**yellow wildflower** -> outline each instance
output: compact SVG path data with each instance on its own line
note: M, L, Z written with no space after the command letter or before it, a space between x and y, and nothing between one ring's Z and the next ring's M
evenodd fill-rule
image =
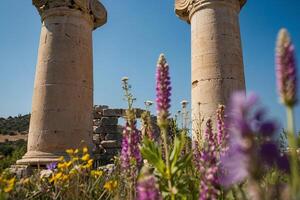
M62 176L63 175L62 172L60 172L56 174L52 176L52 178L48 181L51 182L57 182Z
M60 158L59 156L59 161L64 161L64 157L62 155Z
M66 166L69 167L71 166L72 162L73 161L70 161L66 163Z
M57 165L58 169L62 169L61 170L69 168L72 164L72 161L68 161L70 162L66 162L60 163Z
M104 184L104 188L109 191L110 191L114 190L117 186L117 181L115 180L116 181L110 180L112 181L109 181Z
M89 159L91 160L88 160L87 164L83 165L83 168L87 169L92 167L93 163L93 159Z
M70 155L73 155L74 154L74 150L72 149L67 149L66 152L67 153Z
M86 163L88 164L82 165L79 167L82 169L90 169L92 167L92 163Z
M84 161L88 161L90 158L89 154L85 154L84 157L83 155L81 159Z
M91 160L88 160L88 164L91 165L93 164L93 159L89 159Z
M73 157L71 161L74 163L75 162L79 160L79 158L77 157Z
M78 149L75 149L74 154L76 154L80 151Z
M71 169L69 173L70 175L74 175L77 174L78 171L77 170L73 168L74 169Z
M86 147L83 148L83 153L88 153L88 148Z
M95 178L101 177L103 175L103 171L99 170L92 170L91 172L91 176L93 176Z
M68 175L63 175L61 179L63 180L61 181L66 181L70 178L69 177Z
M64 163L60 163L57 165L58 169L62 169L61 170L68 168L67 163L68 162L62 162Z
M13 190L14 189L15 181L15 177L6 181L6 186L4 188L4 192L8 193L9 192Z

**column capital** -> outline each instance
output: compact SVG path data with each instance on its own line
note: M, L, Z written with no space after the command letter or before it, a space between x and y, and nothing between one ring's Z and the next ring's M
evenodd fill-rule
M210 5L214 3L219 3L226 4L234 6L234 3L238 3L239 1L238 8L240 9L244 6L247 1L248 0L175 0L175 12L178 17L188 23L190 23L190 20L193 14L198 10L206 6Z
M79 10L84 14L89 15L94 25L93 29L95 29L105 24L107 20L107 12L104 6L97 0L32 0L32 4L36 7L41 16L43 21L43 16L45 12L45 11L57 8L62 8L62 7L66 8Z

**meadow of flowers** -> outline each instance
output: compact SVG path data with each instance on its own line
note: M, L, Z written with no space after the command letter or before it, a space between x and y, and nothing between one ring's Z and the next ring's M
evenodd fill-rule
M16 177L7 170L3 171L0 176L0 199L124 199L133 200L192 199L206 200L213 199L252 199L256 200L273 199L295 200L300 198L299 153L298 155L299 138L295 131L294 116L293 111L297 103L297 83L294 47L287 31L283 29L279 32L276 47L276 73L279 98L287 113L287 127L283 132L279 130L279 125L268 117L266 111L260 104L258 97L253 92L246 97L244 91L234 93L228 105L220 105L216 112L215 120L200 121L206 127L203 131L195 130L199 136L191 139L186 118L187 114L186 109L188 102L182 101L182 114L184 123L180 128L176 120L171 118L170 108L171 86L169 67L164 55L160 55L157 65L156 82L156 103L158 132L151 124L149 108L154 102L145 101L146 110L143 114L141 131L137 126L137 122L133 106L135 99L131 92L131 87L127 77L122 78L122 85L128 105L126 116L126 123L123 131L122 148L120 154L114 160L114 164L94 169L93 158L86 147L66 150L68 157L61 157L59 162L47 165L47 169L38 169L30 177Z

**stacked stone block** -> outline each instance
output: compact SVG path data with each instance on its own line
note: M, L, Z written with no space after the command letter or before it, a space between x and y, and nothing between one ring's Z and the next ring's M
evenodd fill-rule
M107 164L112 162L113 157L117 155L120 151L121 147L122 135L122 131L123 127L118 124L118 118L124 118L126 114L126 109L112 109L105 105L94 105L93 118L94 116L93 123L93 141L95 145L94 152L96 162L97 166ZM136 109L136 118L140 118L143 111L145 110L140 109Z
M99 165L106 164L117 154L120 149L121 145L121 139L122 137L120 128L118 125L118 118L121 117L120 114L121 113L113 112L116 109L111 109L107 106L95 106L93 114L94 117L93 122L93 141L95 145L94 154Z

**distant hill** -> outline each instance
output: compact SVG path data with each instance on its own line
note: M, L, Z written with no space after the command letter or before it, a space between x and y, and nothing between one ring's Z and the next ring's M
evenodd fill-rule
M28 133L29 127L30 114L26 114L28 115L19 115L15 117L13 117L9 116L8 118L4 118L0 117L0 134L5 135L13 135L17 133Z

